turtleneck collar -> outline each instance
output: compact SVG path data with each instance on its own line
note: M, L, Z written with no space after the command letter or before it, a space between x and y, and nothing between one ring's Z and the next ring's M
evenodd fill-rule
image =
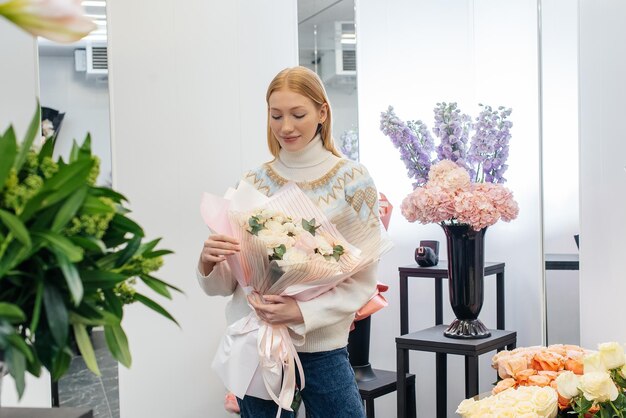
M324 148L323 142L320 134L317 134L305 147L297 151L288 151L282 148L279 153L279 159L283 165L289 168L304 168L313 167L320 164L325 161L333 155L331 152Z

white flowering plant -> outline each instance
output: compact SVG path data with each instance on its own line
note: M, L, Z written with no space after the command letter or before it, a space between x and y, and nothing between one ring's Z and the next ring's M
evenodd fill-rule
M296 221L282 212L269 209L259 209L245 217L244 226L247 231L258 238L264 243L267 250L269 261L276 261L279 266L306 262L320 257L327 261L338 262L341 256L346 253L346 246L342 244L324 231L317 231L321 226L316 224L315 217L309 220L303 219Z
M510 388L497 394L478 400L472 398L464 400L458 407L456 413L460 415L464 418L503 418L507 417L516 418L555 418L558 413L557 394L551 387L524 386L517 389Z

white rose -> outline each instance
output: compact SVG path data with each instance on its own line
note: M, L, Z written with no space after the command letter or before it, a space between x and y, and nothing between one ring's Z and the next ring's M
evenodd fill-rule
M284 265L302 263L308 261L308 257L307 253L296 248L291 248L286 251L283 257L281 265Z
M557 387L558 392L562 397L567 399L571 399L579 395L579 377L571 371L565 371L558 376L555 380Z
M592 352L584 357L583 360L584 369L584 373L605 372L608 370L605 364L603 358L599 352Z
M493 415L499 418L516 418L516 413L514 409L504 408L500 408L496 407L493 411Z
M516 415L516 418L541 418L536 412L532 411L533 412L520 413Z
M279 247L281 245L285 245L286 249L292 247L294 242L293 238L281 233L267 229L264 229L258 232L258 238L261 239L268 249Z
M476 401L472 398L468 399L466 399L461 402L458 406L456 412L456 413L460 415L464 418L468 418L472 413L474 409L475 411Z
M590 401L600 402L613 401L618 397L618 390L611 378L608 372L592 372L590 373L585 373L580 379L580 387L586 399Z
M526 414L530 413L534 413L536 414L535 410L535 406L533 402L529 400L524 400L526 401L518 401L515 405L515 411L517 416Z
M601 356L606 367L610 370L622 367L625 363L625 357L624 350L622 346L616 342L609 342L607 343L603 343L599 345L599 352Z
M547 418L552 418L556 417L558 410L558 396L555 390L549 386L547 387L538 387L534 394L531 401L535 404L536 412L540 417Z
M516 391L515 389L516 395L516 399L519 401L531 401L534 394L533 386L519 386Z
M283 234L287 234L286 228L284 227L282 223L275 221L277 220L271 219L273 220L269 220L264 224L265 228L276 233Z
M333 248L323 237L316 235L315 237L317 242L318 250L321 254L326 255L332 255L333 253Z
M620 372L621 376L626 379L626 364L621 368Z

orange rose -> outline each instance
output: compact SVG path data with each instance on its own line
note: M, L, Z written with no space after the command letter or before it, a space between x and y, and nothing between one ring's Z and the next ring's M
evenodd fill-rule
M582 359L582 355L580 358L574 359L570 358L565 361L565 370L569 370L578 375L582 375L584 371L584 367Z
M534 375L538 372L537 371L533 369L526 369L517 373L516 378L519 384L523 385L527 384L527 382L530 376Z
M495 395L503 391L516 386L516 382L515 379L511 378L505 378L507 379L500 380L497 384L492 390L492 395Z
M528 368L527 362L525 357L516 355L505 357L500 359L498 363L498 373L501 378L504 379L511 377L516 377L517 373L520 371Z
M564 368L565 361L564 357L556 353L548 351L536 353L531 363L531 367L536 370L541 370L558 371Z
M544 370L540 371L538 371L538 374L544 376L548 377L551 380L549 381L553 381L558 376L559 372Z
M537 386L542 387L549 386L551 380L548 376L542 375L536 374L538 375L532 375L528 377L528 385Z
M562 356L566 356L567 350L565 346L561 344L555 344L547 347L547 351L552 352L553 352Z

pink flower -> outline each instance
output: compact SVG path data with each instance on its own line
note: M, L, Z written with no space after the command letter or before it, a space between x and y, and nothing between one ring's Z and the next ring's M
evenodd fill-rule
M455 221L461 224L466 224L477 230L493 225L500 219L507 222L517 217L519 209L511 191L500 184L484 183L471 184L467 171L463 168L448 160L444 160L432 166L429 175L429 181L422 187L418 187L403 200L401 210L404 217L411 222L418 221L423 224L450 221Z
M237 400L235 396L232 392L228 392L225 396L224 405L224 407L227 412L239 414L240 413L240 409Z
M86 17L80 0L11 0L0 3L0 14L25 30L35 36L41 36L57 42L73 42L79 40L97 28L94 22Z

